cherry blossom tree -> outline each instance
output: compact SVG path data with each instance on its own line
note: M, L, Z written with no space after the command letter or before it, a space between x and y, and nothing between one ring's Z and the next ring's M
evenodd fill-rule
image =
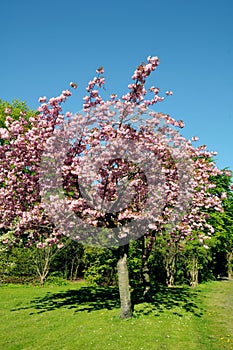
M28 121L22 117L15 122L7 112L6 128L0 129L0 137L3 141L0 147L0 200L1 226L15 232L10 235L2 235L1 241L9 246L20 240L24 241L26 245L37 244L38 248L61 244L59 241L63 234L88 245L97 245L109 247L118 247L118 274L121 305L121 318L132 317L132 311L127 263L128 246L131 239L142 239L144 247L144 276L147 275L147 259L157 235L168 234L174 241L182 239L192 239L194 230L202 242L207 241L213 231L211 225L207 223L203 208L213 208L221 212L221 199L214 195L209 191L214 185L209 178L221 173L211 160L214 154L207 151L206 146L194 147L192 142L196 141L197 137L187 141L177 130L184 127L183 121L173 119L168 115L156 112L153 107L173 93L167 90L163 96L159 95L159 88L152 86L146 90L146 80L159 64L159 58L149 56L146 63L140 64L136 69L128 86L129 91L121 97L111 94L108 100L104 101L99 93L105 82L103 66L97 69L97 74L88 84L82 111L73 115L71 112L62 113L62 105L71 94L69 89L62 91L61 95L55 98L40 97L39 114L31 117ZM74 83L70 83L71 89L78 86Z

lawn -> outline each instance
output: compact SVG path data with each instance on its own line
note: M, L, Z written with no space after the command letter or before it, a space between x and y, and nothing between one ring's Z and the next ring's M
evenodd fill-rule
M154 292L154 303L143 303L134 290L135 310L135 317L128 320L119 319L119 309L118 292L116 288L110 287L105 288L85 286L82 282L63 286L47 286L43 288L34 286L0 285L0 349L9 350L19 349L62 350L117 350L121 349L130 350L153 350L160 349L183 350L212 350L233 349L233 281L218 281L202 284L196 289L185 287L167 288L158 286Z

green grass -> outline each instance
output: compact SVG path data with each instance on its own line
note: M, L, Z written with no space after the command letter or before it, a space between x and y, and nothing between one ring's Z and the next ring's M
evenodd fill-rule
M62 286L48 286L44 287L8 285L0 287L0 349L9 350L20 349L47 350L83 350L117 350L121 349L130 350L153 350L160 349L183 350L212 350L233 349L233 281L220 281L203 284L196 290L185 287L168 289L163 287L157 288L154 294L154 302L150 304L141 302L135 290L135 317L128 320L119 319L119 308L118 293L116 288L105 288L85 286L81 283Z

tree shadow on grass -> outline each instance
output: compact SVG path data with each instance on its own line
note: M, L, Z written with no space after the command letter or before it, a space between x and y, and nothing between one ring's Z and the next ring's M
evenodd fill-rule
M73 309L77 313L83 311L91 312L92 311L105 309L110 310L120 307L119 293L117 287L107 287L90 286L86 287L82 287L75 290L72 289L55 293L51 292L47 292L45 296L36 298L30 302L28 307L16 309L33 309L37 311L30 313L42 313L62 308ZM181 287L169 288L162 286L157 286L152 289L152 301L145 303L143 296L143 291L142 287L135 287L132 293L132 302L135 310L134 314L135 316L151 314L158 316L165 311L169 310L174 314L181 317L187 313L191 313L196 316L200 317L203 313L198 301L198 291L191 290L189 287ZM15 309L11 311L17 311Z
M136 310L135 314L142 314L146 315L152 313L157 316L169 309L171 313L176 315L182 318L186 313L190 313L198 317L202 316L204 311L202 306L200 304L199 294L200 292L189 287L178 286L171 288L165 287L167 286L157 285L152 288L151 298L152 298L151 302L144 303L144 299L140 298L140 302L138 302L140 296L142 295L142 291L136 289L134 294L132 296L133 301Z
M35 313L41 313L61 308L74 309L75 312L86 311L90 312L98 310L107 309L109 310L120 307L119 295L118 288L114 287L106 287L91 286L87 287L76 288L77 290L72 289L55 293L51 292L47 292L45 296L36 298L31 301L27 309L35 309L38 311ZM35 312L30 313L34 314Z

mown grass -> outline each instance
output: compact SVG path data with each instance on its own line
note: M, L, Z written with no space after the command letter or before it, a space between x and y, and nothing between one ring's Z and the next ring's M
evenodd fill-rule
M142 302L136 290L134 291L135 311L135 317L128 320L119 320L119 303L118 292L116 288L105 288L86 286L81 283L63 286L47 286L43 288L32 286L4 285L0 287L0 349L9 350L19 349L62 350L117 350L121 349L130 350L153 350L160 349L183 350L212 350L233 349L233 281L219 281L203 284L196 290L186 287L169 288L159 287L154 292L154 301L150 304Z

